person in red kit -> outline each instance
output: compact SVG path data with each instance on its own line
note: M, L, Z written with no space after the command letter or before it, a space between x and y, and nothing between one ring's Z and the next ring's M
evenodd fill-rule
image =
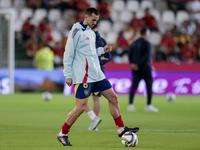
M129 45L128 42L124 36L124 31L121 31L119 34L119 35L116 42L116 47L118 47L116 51L116 53L122 57L123 55L128 54Z
M133 12L133 17L130 22L129 25L131 27L140 31L143 27L142 20L142 19L137 18L136 13L137 12Z
M82 11L84 12L89 6L90 8L90 3L89 3L85 0L78 0L77 3L77 10Z
M52 25L48 19L48 18L45 17L41 22L38 27L38 33L41 38L41 39L45 44L50 45L52 45L49 43L53 42L53 38L52 33L53 28Z
M161 45L165 45L170 53L171 52L172 52L175 45L177 44L175 38L170 30L166 31L166 34L162 37L161 41Z
M149 8L146 8L145 11L145 15L142 19L144 23L145 27L150 29L150 31L158 31L157 23L155 18L150 12Z
M28 18L27 19L23 25L22 28L22 38L24 42L28 42L26 41L31 38L32 33L34 29L34 27L30 22L31 18L30 17Z
M99 22L102 18L102 20L109 20L112 24L113 22L111 18L111 5L105 0L101 0L98 2L97 9L98 10L100 14L100 17Z
M168 31L166 31L165 35L162 37L161 42L160 44L166 48L165 50L165 54L166 54L168 60L172 61L176 61L174 60L178 59L182 60L182 56L180 52L180 48L177 45L176 38L169 29Z
M184 58L187 63L191 63L195 62L195 61L197 57L197 51L192 42L187 42L182 48L182 50Z

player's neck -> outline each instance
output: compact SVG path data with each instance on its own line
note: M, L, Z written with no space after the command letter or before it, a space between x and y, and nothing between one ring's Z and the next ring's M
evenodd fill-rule
M143 35L141 36L140 37L140 38L145 39L146 39L148 38L144 35Z
M84 25L88 25L86 22L86 20L84 20L83 23Z

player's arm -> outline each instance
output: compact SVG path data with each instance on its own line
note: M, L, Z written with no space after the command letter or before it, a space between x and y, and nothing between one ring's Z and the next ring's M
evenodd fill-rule
M137 64L135 63L135 59L133 58L135 58L134 54L135 56L134 52L135 44L135 42L130 46L128 54L129 58L129 60L131 67L132 70L137 71L139 69Z
M100 58L100 65L103 65L110 61L112 58L112 56L110 52L108 53L106 53L100 57L102 57L105 59L102 59Z
M134 47L135 43L132 43L132 44L129 49L128 54L128 56L130 64L133 63L134 63Z
M63 72L65 77L66 77L66 83L69 85L67 86L71 86L72 82L73 73L72 68L74 57L75 52L75 48L78 36L79 35L76 35L78 31L78 29L74 29L73 31L69 33L68 39L66 44L65 49L63 61L64 68Z
M100 56L105 53L104 48L105 47L98 47L96 50L98 56Z
M109 44L108 44L104 47L98 47L96 50L98 56L100 56L105 53L111 52L112 50L112 46Z

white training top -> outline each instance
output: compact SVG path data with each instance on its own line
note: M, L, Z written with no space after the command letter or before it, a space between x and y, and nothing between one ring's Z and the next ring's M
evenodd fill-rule
M80 22L76 23L75 23L69 33L67 42L65 48L64 57L63 61L64 67L63 73L66 78L72 78L73 80L73 84L83 83L87 83L96 82L104 79L105 77L104 73L101 70L99 62L98 55L100 56L100 55L105 53L103 47L100 47L96 49L95 45L96 37L95 33L93 32L89 26L83 25L83 21Z

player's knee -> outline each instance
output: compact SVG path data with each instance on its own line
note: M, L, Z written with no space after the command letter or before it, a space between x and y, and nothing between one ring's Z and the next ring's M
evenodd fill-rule
M80 113L81 114L82 113L86 110L87 106L86 104L81 104L83 105L76 106L76 111Z
M116 101L118 101L118 97L116 93L113 95L113 99Z
M79 108L79 112L82 113L86 110L86 107L82 106Z
M116 93L114 94L113 94L111 98L111 102L114 104L118 104L118 98Z

